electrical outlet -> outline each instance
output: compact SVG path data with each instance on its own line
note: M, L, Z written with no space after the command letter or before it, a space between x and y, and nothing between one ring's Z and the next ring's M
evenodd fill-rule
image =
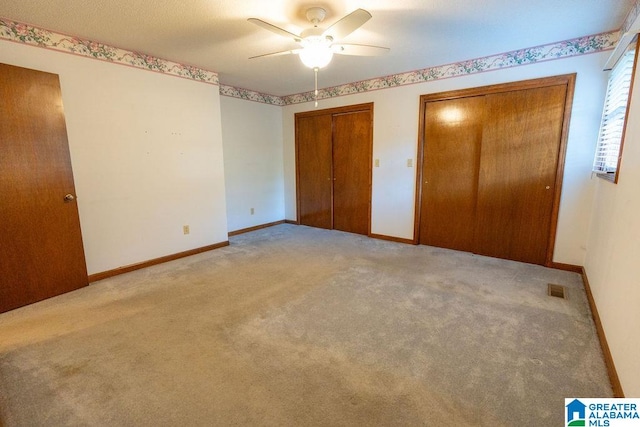
M413 168L413 159L409 158L411 159L407 159L407 167L411 168L412 166Z
M379 159L375 159L374 166L376 167L380 167L380 161Z
M254 215L254 208L250 208L250 214L253 215Z
M184 235L188 235L190 232L190 230L189 225L184 225L183 228L183 233Z

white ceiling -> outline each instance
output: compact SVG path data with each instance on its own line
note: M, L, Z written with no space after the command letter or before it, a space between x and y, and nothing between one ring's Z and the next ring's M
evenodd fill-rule
M319 0L17 0L1 0L0 17L99 42L218 72L221 83L279 96L309 91L313 85L313 72L302 65L296 55L280 56L248 60L251 56L298 47L295 43L247 22L247 18L256 17L296 33L309 26L303 14L309 6L321 6L327 10L325 27L357 8L365 8L374 17L343 41L347 43L368 44L391 47L391 53L380 57L359 57L335 55L328 67L320 71L319 86L326 87L429 67L619 29L634 0Z

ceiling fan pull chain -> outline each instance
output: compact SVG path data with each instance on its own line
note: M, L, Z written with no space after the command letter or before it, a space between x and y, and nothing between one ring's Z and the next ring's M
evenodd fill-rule
M317 109L318 105L318 74L319 68L317 67L314 68L315 82L315 93L314 91L315 97L315 106Z

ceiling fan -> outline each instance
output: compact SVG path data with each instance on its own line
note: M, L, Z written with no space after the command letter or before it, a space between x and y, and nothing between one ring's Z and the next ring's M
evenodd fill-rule
M338 43L343 39L366 23L372 16L369 12L363 9L358 9L345 16L326 29L319 27L326 17L326 10L320 7L311 7L306 12L306 17L313 26L304 30L298 35L257 18L249 18L248 21L274 33L292 40L299 44L300 48L254 56L249 59L292 54L298 54L303 64L314 70L316 78L315 92L317 105L317 73L319 69L328 65L334 54L362 56L374 56L386 53L391 49L384 47L369 45Z

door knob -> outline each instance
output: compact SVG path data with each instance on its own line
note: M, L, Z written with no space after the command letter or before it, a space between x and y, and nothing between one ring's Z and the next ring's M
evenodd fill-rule
M550 186L546 186L547 191L549 188L550 190Z
M70 202L74 200L76 200L75 199L74 195L70 194L66 194L64 197L64 201L66 202Z

